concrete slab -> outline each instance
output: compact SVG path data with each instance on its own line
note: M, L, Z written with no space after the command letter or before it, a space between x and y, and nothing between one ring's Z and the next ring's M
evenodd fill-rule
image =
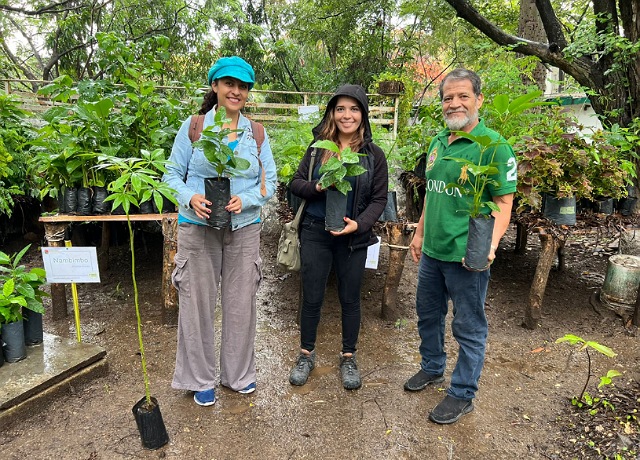
M14 363L5 363L0 369L0 429L19 416L30 416L39 408L47 407L43 402L70 388L70 384L77 384L107 374L106 351L97 345L84 343L78 343L75 339L65 338L45 333L43 344L27 347L27 359Z

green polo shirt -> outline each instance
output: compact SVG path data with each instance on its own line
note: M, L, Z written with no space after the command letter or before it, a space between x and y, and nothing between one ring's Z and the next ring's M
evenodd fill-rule
M428 151L426 169L426 181L423 252L430 257L447 262L460 262L465 254L468 231L468 211L472 196L464 195L454 188L445 189L448 184L457 182L460 176L462 165L452 160L443 160L448 157L468 158L477 164L481 152L480 145L466 138L458 138L449 146L448 141L450 129L444 129L432 140ZM486 127L482 118L479 123L470 133L475 136L488 136L493 140L500 139L504 142L495 147L488 148L483 155L482 164L489 164L495 148L493 160L498 166L499 173L494 178L499 185L489 185L485 187L482 202L491 201L492 197L516 192L517 176L517 162L512 148L498 133ZM487 214L491 211L485 207L482 211Z

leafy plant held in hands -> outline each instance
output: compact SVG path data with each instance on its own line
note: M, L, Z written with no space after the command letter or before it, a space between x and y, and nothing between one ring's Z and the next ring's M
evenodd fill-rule
M469 211L470 217L474 218L482 215L483 208L487 207L492 211L500 211L499 207L492 201L482 201L482 197L487 186L492 185L497 186L501 185L493 177L499 173L498 164L493 161L497 150L501 145L514 144L516 137L511 136L508 141L503 138L493 139L487 135L477 136L461 131L456 131L456 135L470 140L478 144L480 151L478 161L474 162L464 158L445 158L461 163L461 173L457 183L448 184L446 188L454 188L464 195L472 195ZM488 106L488 110L497 126L508 131L503 135L510 135L513 130L518 129L513 126L525 111L538 107L551 104L547 102L534 100L543 93L539 91L532 91L512 100L505 94L498 94ZM487 155L491 156L487 162ZM469 187L464 187L465 183Z
M339 147L333 141L327 140L322 140L314 143L311 147L329 150L335 154L330 158L321 166L320 171L321 177L319 181L320 186L325 189L332 186L345 195L352 189L351 184L344 178L348 176L357 176L367 171L359 163L359 158L361 155L353 151L348 147L341 151Z
M241 132L243 130L226 128L224 124L230 122L226 117L226 111L224 107L219 107L214 116L214 124L207 127L202 130L201 138L197 141L193 143L193 147L202 149L206 158L214 167L219 177L223 177L223 175L236 175L241 171L250 168L250 162L243 158L236 156L233 151L224 141L229 135L235 132Z
M461 172L457 183L448 184L446 188L454 188L464 195L471 195L472 199L469 206L469 213L470 217L475 218L484 215L481 210L487 206L491 211L500 211L500 208L492 201L481 201L485 190L488 185L499 186L499 182L492 178L499 173L498 164L492 161L499 145L506 141L499 139L495 141L488 136L477 136L464 132L455 132L458 136L469 139L479 145L481 150L477 164L465 158L445 158L461 164ZM488 164L483 164L483 159L490 150L491 159ZM464 185L468 183L468 187Z

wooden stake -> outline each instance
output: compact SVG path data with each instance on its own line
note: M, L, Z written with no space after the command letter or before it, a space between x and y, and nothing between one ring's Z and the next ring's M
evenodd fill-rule
M528 308L525 312L525 317L523 326L532 330L537 328L541 315L542 302L550 270L554 261L557 250L560 245L559 240L551 234L548 234L541 230L539 234L541 245L541 250L534 278L531 286L529 304Z
M383 293L381 315L385 320L395 321L401 317L397 303L397 293L403 270L408 248L414 233L415 227L402 223L387 222L385 225L389 250L389 263Z
M51 311L51 317L53 321L56 321L67 317L67 304L65 284L61 283L52 283L50 286L52 310ZM69 223L52 223L44 222L45 236L48 246L53 247L64 247L65 234Z
M163 301L163 320L164 324L173 325L177 325L178 313L178 298L177 291L173 286L171 282L171 276L175 265L174 258L177 251L177 239L178 233L177 228L177 218L170 218L166 217L162 219L162 228L164 241L163 248L162 292Z

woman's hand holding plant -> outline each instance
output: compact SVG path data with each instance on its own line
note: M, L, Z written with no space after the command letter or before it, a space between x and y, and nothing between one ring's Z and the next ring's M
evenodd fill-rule
M242 201L239 196L233 195L235 196L231 196L231 198L228 204L225 208L228 212L238 214L242 211Z
M210 206L212 203L208 200L207 200L205 196L201 194L195 194L191 197L190 204L191 208L194 210L197 216L203 219L208 219L211 211L207 206Z
M358 228L358 223L354 220L351 219L347 217L344 217L344 222L345 220L346 225L342 230L338 232L334 231L330 231L330 233L334 236L341 236L356 232Z

